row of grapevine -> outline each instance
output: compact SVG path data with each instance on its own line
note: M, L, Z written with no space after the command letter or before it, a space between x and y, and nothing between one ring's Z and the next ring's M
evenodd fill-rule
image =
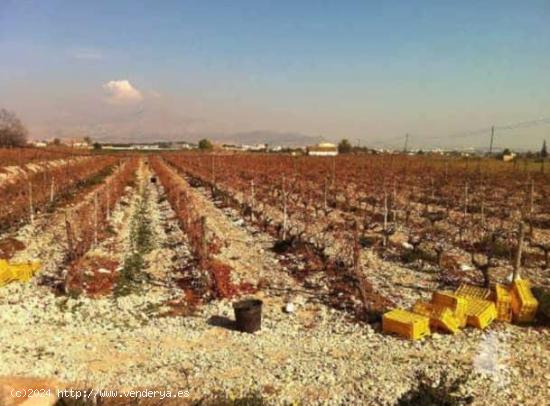
M83 279L82 270L79 262L86 252L97 245L101 241L108 236L108 229L111 212L128 187L134 184L139 161L139 158L129 158L116 168L114 173L110 176L81 202L65 211L65 224L68 258L70 262L66 285L67 290L81 285Z
M189 185L171 169L158 157L153 157L150 162L166 192L167 198L176 214L182 229L186 234L196 261L196 265L203 278L202 285L205 290L197 293L204 299L210 294L217 297L230 297L242 290L243 286L235 286L231 281L231 267L215 258L220 249L220 236L216 236L208 227L206 219L201 213L200 204L189 189Z
M8 166L21 166L33 162L40 162L61 159L69 158L77 156L81 156L90 155L90 152L86 150L79 150L72 148L63 148L0 148L0 168Z
M77 188L96 183L111 171L113 167L119 160L112 156L100 156L93 159L68 160L64 165L48 167L38 172L30 172L24 177L20 177L14 182L5 183L0 186L0 195L2 199L0 203L0 229L6 229L29 221L33 221L36 214L52 208L66 196Z

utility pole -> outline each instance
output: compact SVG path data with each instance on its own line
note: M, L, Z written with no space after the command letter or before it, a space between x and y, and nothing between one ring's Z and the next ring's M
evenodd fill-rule
M493 148L494 134L494 126L492 126L491 129L491 137L490 142L489 155L492 155Z
M407 153L408 151L408 147L409 135L407 132L405 140L404 152Z

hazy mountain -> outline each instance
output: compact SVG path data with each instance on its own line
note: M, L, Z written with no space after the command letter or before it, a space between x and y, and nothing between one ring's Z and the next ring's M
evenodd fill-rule
M244 132L215 136L211 138L217 142L241 144L249 144L247 145L266 143L270 145L295 146L309 145L317 143L321 141L321 137L310 136L298 133L284 132L279 132L264 130L256 130L258 131Z
M93 140L105 143L111 142L126 143L145 143L165 141L183 141L196 142L203 138L206 138L218 143L233 144L245 144L250 145L266 143L270 145L293 146L303 146L315 144L321 141L321 137L310 136L298 133L267 131L260 130L256 131L227 134L213 133L191 133L183 131L165 132L148 132L144 131L126 132L122 133L106 128L102 126L90 127L83 131L70 131L66 133L59 131L57 133L60 138L71 138L78 134L84 136L90 136Z

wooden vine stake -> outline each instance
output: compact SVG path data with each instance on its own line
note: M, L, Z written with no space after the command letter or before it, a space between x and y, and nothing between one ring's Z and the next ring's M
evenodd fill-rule
M65 211L65 225L67 241L69 257L69 259L73 259L74 257L74 242L72 230L71 225L68 218L67 211Z
M97 191L94 195L94 237L93 244L94 242L94 247L96 247L98 243L98 194Z
M534 181L535 180L531 179L530 186L530 195L529 216L529 234L532 238L533 236L533 223L534 203Z
M251 220L254 221L254 217L255 199L255 188L254 182L253 178L250 182L251 190L251 204L250 202L251 210Z
M367 293L366 294L364 283L364 279L361 274L361 247L359 239L360 235L359 222L356 220L353 229L353 272L361 298L360 298L363 306L363 310L367 312L368 308Z
M287 220L287 198L285 184L285 178L283 175L282 184L282 189L283 209L283 229L282 231L283 235L282 240L286 240Z
M110 220L111 215L110 210L110 184L108 184L106 185L107 203L106 210L107 210L106 214L107 220Z
M397 222L397 198L396 183L394 179L392 194L392 206L391 204L392 210L392 220L394 224L394 226Z
M387 193L384 189L384 202L383 223L383 229L384 235L383 244L385 248L387 245L387 240L388 220L388 198Z
M207 221L205 216L201 216L200 218L201 236L201 261L206 261L208 256L208 250L207 231L207 225L206 221Z
M482 184L481 190L481 194L480 211L480 223L483 229L485 229L485 188Z
M334 157L332 163L332 184L334 187L336 180L336 157Z
M215 181L215 174L214 159L214 155L212 155L211 158L211 177L212 185L214 185Z
M324 210L326 211L328 207L327 199L328 191L328 182L327 178L325 178L324 187Z
M51 178L50 189L50 203L53 203L55 197L54 193L55 189L55 181L53 177Z
M464 197L464 217L465 219L468 213L468 202L469 194L468 196L469 188L467 183L465 184Z
M29 180L29 204L30 220L31 224L34 224L34 214L33 199L33 195L32 184Z
M520 274L521 264L522 253L525 234L524 224L522 220L519 225L519 230L518 243L516 251L514 264L513 271L513 279L514 281L521 278Z

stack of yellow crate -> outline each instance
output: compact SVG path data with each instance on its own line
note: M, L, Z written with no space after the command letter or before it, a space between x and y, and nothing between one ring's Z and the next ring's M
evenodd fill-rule
M514 321L521 323L527 322L531 322L534 318L538 308L538 302L532 293L529 281L520 279L513 281L511 292L511 305Z
M496 319L497 315L495 304L489 300L491 293L489 289L463 284L461 284L454 294L464 299L466 303L466 321L467 325L478 328L484 329Z
M408 339L418 339L430 335L430 328L441 330L454 334L467 325L481 329L485 329L496 319L509 322L513 319L516 322L531 322L534 318L538 307L538 303L531 291L529 282L525 280L515 280L510 288L497 284L494 291L479 287L462 284L455 292L437 291L433 293L431 302L417 301L410 311L395 309L385 314L383 320L383 331L397 334Z

